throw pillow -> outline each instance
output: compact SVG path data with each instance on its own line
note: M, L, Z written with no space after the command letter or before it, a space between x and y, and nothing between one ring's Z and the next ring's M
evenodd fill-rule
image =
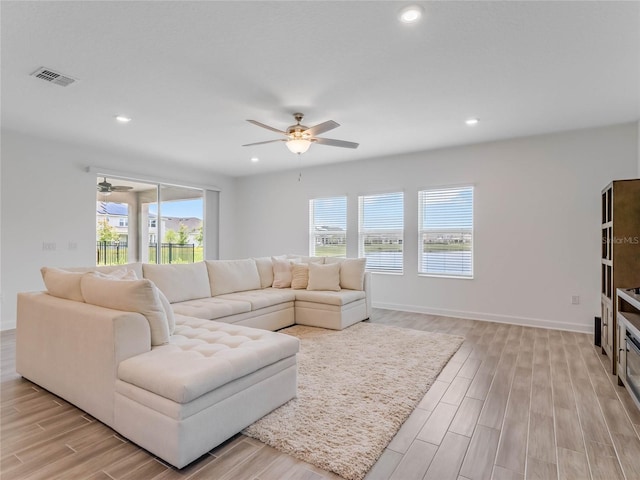
M94 273L86 273L81 280L81 291L86 303L122 311L139 313L146 317L150 327L152 346L166 344L169 340L169 330L168 319L159 296L157 287L149 279L137 280L118 280L101 276Z
M317 263L324 264L325 262L325 257L309 256L302 256L300 261L304 263Z
M309 268L308 264L304 263L297 264L292 264L292 274L291 289L306 289L308 285L309 273Z
M274 277L273 269L273 265L271 257L257 257L259 258L254 258L258 271L260 278L261 284L261 288L267 288L272 286Z
M336 263L332 264L323 264L309 263L309 278L307 290L317 290L340 291L340 264Z
M79 272L72 272L56 268L48 267L44 267L40 269L46 289L50 295L61 298L80 302L84 302L84 298L81 291L81 279L85 273Z
M340 284L341 288L364 291L364 280L366 264L366 258L359 258L357 259L346 259L340 264Z
M173 335L175 331L176 322L174 313L170 303L167 298L161 290L156 287L155 288L159 298L165 314L167 318L167 322L169 331L169 335Z
M331 264L335 263L340 264L343 262L344 262L345 258L341 257L325 257L325 259L324 263L327 264Z
M115 280L138 280L138 276L136 274L134 270L123 269L119 269L113 271L109 273L104 273L99 271L93 272L95 274L103 278L107 278Z
M287 288L291 286L292 276L291 268L292 262L287 259L280 259L276 257L272 257L273 266L274 278L272 286L275 288Z

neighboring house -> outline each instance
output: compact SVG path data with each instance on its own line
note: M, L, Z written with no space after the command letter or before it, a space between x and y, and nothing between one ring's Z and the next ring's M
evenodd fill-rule
M128 238L128 208L127 204L109 202L97 201L96 222L96 228L99 229L101 224L106 220L107 224L115 229L119 236L122 243L126 243Z
M129 220L128 205L124 203L98 201L96 213L96 228L98 229L101 223L106 220L109 226L114 228L119 235L121 244L128 242L129 228ZM189 235L186 243L197 245L198 230L202 224L202 219L194 217L183 218L175 217L162 217L162 236L169 230L179 231L181 223L186 225ZM148 225L149 244L154 244L158 242L158 237L157 216L149 212L148 217L149 227Z
M202 225L202 219L191 217L186 218L172 217L162 217L163 232L170 230L177 232L180 230L181 225L185 225L189 233L187 243L190 244L198 244L196 238L198 234L198 230Z

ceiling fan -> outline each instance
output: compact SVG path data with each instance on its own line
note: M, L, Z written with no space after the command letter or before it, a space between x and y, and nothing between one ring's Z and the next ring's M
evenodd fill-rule
M246 120L253 124L280 134L286 138L253 143L242 145L245 146L250 146L278 142L286 142L286 146L292 153L301 154L306 152L312 143L316 143L324 145L355 149L360 145L357 143L332 139L316 137L316 135L329 131L341 125L336 122L331 120L324 122L312 127L305 126L300 123L305 116L301 113L294 113L293 115L297 123L288 127L285 131L269 126L255 120Z
M113 192L126 192L134 188L130 186L125 186L113 185L107 181L106 177L103 177L103 181L97 184L97 189L98 193L105 195L109 195Z

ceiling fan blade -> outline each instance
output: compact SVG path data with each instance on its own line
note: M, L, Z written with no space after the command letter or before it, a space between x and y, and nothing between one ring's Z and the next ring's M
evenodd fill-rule
M315 138L312 140L316 143L331 146L341 147L345 148L349 148L356 149L359 145L358 143L339 140L323 138Z
M309 128L303 133L308 133L309 135L314 136L328 131L336 128L341 125L332 120L330 120Z
M247 120L248 122L266 129L285 135L287 134L286 132L275 128L254 120Z
M133 189L133 187L129 186L112 186L111 189L112 192L125 192Z
M243 146L249 146L265 144L277 142L288 141L285 139L275 139L277 140L273 140L258 142L242 145Z

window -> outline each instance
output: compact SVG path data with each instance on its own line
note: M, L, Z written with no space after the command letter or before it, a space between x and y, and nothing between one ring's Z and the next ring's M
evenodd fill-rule
M310 199L309 203L309 252L310 256L327 256L346 257L346 242L347 226L346 222L347 212L347 197L333 197L327 198Z
M423 274L442 276L473 277L473 187L431 189L419 191L419 258L418 273Z
M404 212L403 191L395 193L361 196L359 198L359 257L367 257L367 270L380 272L397 273L403 273L403 246Z
M114 185L131 188L106 192L98 189L97 196L96 228L97 242L97 265L122 264L139 261L147 263L190 263L204 260L204 189L185 187L118 178L114 179L108 178ZM99 176L98 181L108 181L103 176Z

